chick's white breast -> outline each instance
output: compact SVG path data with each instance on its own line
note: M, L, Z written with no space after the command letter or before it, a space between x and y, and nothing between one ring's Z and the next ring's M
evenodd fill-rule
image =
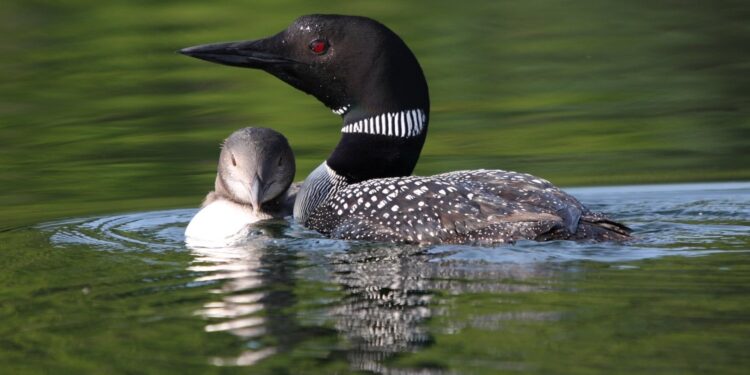
M251 209L226 200L217 200L203 208L192 218L185 231L186 243L190 246L199 246L206 247L231 245L240 242L247 237L249 230L249 225L262 219L253 213Z

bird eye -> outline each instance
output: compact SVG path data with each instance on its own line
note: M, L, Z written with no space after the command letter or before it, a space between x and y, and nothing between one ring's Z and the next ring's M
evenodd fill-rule
M231 157L232 165L235 166L237 165L234 155L231 155Z
M279 167L282 166L283 162L283 157L280 157L278 161L278 165Z
M309 45L309 47L313 53L320 55L325 53L328 49L329 45L327 41L323 39L317 39L312 41Z

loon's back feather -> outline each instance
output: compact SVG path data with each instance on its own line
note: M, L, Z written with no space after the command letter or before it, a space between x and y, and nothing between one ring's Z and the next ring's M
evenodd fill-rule
M346 186L335 193L314 211L307 223L308 226L336 238L416 243L477 243L482 244L512 242L523 239L543 240L574 239L610 240L627 238L628 229L610 221L600 214L588 211L579 201L545 180L527 174L498 170L471 170L453 172L427 177L414 176L370 180Z

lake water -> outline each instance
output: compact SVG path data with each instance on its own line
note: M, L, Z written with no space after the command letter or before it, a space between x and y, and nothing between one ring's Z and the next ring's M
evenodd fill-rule
M462 246L416 247L330 240L283 220L259 225L244 246L222 249L186 249L182 232L196 209L154 211L63 220L1 232L4 272L2 355L8 373L34 372L65 373L245 373L248 366L255 373L340 373L358 370L384 374L479 373L744 373L750 363L747 351L750 340L750 182L570 189L592 208L613 212L637 231L630 244L554 242L546 243L525 242L493 248Z
M0 222L0 374L234 374L379 373L383 374L612 373L745 374L750 366L750 48L747 1L683 2L667 1L480 1L473 3L421 1L242 2L232 1L8 1L0 4ZM252 38L274 34L300 15L314 12L360 14L379 19L402 36L418 56L429 82L432 105L430 132L416 173L423 175L466 168L497 168L529 172L556 182L588 205L634 227L636 236L631 243L526 242L493 248L461 246L413 247L329 240L287 221L261 223L243 247L211 250L184 247L182 231L205 193L212 187L220 141L239 127L262 124L287 135L296 154L299 181L324 159L338 140L339 120L317 102L260 72L217 66L175 54L178 48L207 42Z

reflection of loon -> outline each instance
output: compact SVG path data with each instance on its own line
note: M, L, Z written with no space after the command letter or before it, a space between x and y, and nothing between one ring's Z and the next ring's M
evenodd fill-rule
M331 315L336 318L336 327L351 346L346 356L355 370L383 374L430 374L447 372L435 367L417 368L391 367L392 359L403 353L417 352L434 343L434 333L456 332L467 326L480 326L484 329L496 329L502 319L537 320L542 313L521 311L509 318L507 312L499 313L458 308L473 318L469 322L453 317L446 320L451 325L434 324L428 325L429 320L435 317L442 319L455 313L454 306L444 304L454 296L462 296L462 301L471 301L474 294L508 295L520 292L537 292L547 289L548 285L537 285L529 280L548 276L553 271L538 267L513 264L480 264L441 260L444 255L431 253L422 248L405 246L380 246L354 245L349 251L331 254L332 277L345 294L333 309ZM542 318L554 317L555 311Z
M432 315L430 303L433 296L428 286L429 262L422 249L412 247L378 248L356 249L332 256L332 279L340 285L345 294L338 305L331 311L336 320L336 327L352 346L346 357L355 370L377 373L395 373L385 365L388 358L401 353L418 351L432 342L432 338L425 323ZM396 373L411 374L421 371L401 369Z
M419 243L492 243L528 239L545 240L564 239L622 240L628 238L629 229L599 214L590 211L574 198L545 180L526 174L497 170L458 171L429 177L409 177L418 159L426 134L429 116L429 100L427 86L422 70L413 54L398 36L380 23L364 17L322 15L302 16L285 30L268 38L252 41L211 44L182 49L183 54L222 64L265 70L298 89L314 96L343 118L342 137L336 148L326 161L308 176L295 202L294 216L303 225L337 238Z
M292 204L296 189L290 187L295 171L295 160L286 138L271 129L261 128L244 128L233 133L223 142L215 183L215 189L206 196L201 209L187 226L185 234L187 242L192 245L216 246L229 245L243 240L248 233L249 225L260 220L287 216L292 213Z
M443 254L431 254L419 247L378 245L357 243L346 246L346 251L312 252L302 243L303 248L292 251L293 241L278 248L272 244L280 233L269 233L271 236L256 236L241 247L216 249L193 248L194 261L188 269L196 274L196 283L211 283L211 299L195 312L207 319L204 331L217 334L228 333L238 338L239 342L211 360L215 365L258 366L258 372L275 367L265 359L276 358L276 363L304 359L311 353L317 360L334 362L345 360L353 370L384 374L413 374L444 373L433 365L422 368L422 364L392 366L391 360L404 353L418 352L434 343L434 333L456 332L466 327L495 329L503 319L536 320L539 313L523 311L509 318L506 313L470 312L465 318L472 320L448 319L450 326L428 326L429 319L453 314L453 306L442 303L454 296L470 297L474 293L500 294L547 290L548 285L521 281L532 278L547 278L551 271L533 266L464 263L460 261L441 261ZM278 223L259 226L265 231Z

